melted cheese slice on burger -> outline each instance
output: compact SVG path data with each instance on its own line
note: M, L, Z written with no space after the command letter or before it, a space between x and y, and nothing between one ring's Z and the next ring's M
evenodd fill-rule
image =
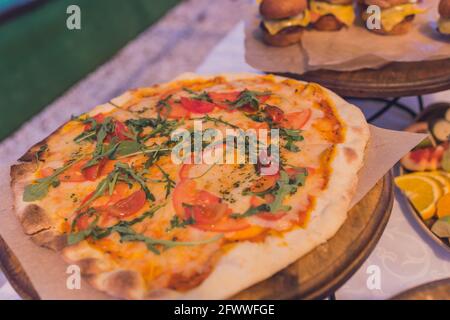
M354 22L355 18L354 10L352 5L336 5L321 1L316 1L312 0L310 3L311 12L317 13L321 16L324 16L330 14L334 16L341 22L347 26L351 26Z
M403 21L407 16L421 13L425 12L425 10L417 7L413 4L403 4L405 5L400 5L387 9L381 11L381 23L383 27L386 31L391 31L395 26Z
M305 10L305 11L297 15L287 19L273 20L263 20L264 25L268 31L271 35L274 35L283 29L296 26L305 27L310 23L310 14L308 10Z
M438 21L438 26L439 32L443 33L444 34L450 34L450 19L445 19L441 17Z

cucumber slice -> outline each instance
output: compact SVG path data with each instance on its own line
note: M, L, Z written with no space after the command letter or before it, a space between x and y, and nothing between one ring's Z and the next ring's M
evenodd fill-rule
M432 128L432 132L435 138L441 142L444 142L449 140L450 134L450 122L446 120L442 119L440 119L434 123Z

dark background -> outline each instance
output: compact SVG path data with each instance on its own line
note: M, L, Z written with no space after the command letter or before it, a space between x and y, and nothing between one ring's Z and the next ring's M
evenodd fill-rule
M50 0L46 1L26 0L0 0L0 140L2 140L14 131L23 123L41 110L77 82L109 59L131 40L154 23L181 0ZM68 30L66 26L67 15L66 8L74 3L81 8L81 30ZM32 8L19 7L30 2L37 2Z

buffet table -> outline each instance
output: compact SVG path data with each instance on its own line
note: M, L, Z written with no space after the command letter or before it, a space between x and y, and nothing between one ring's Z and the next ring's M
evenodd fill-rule
M390 219L380 240L372 253L359 269L335 294L336 299L387 299L419 284L450 277L450 254L435 244L423 233L407 210L402 198L396 197ZM29 143L47 135L61 122L70 115L82 112L84 108L90 108L93 102L100 102L116 95L124 88L153 83L151 70L145 71L145 59L143 55L145 47L145 34L131 43L116 57L84 80L27 124L18 133L0 144L0 153L7 155L2 161L1 165L8 165L28 148ZM214 47L195 71L201 74L228 72L259 72L247 65L244 59L244 23L240 22ZM390 129L401 130L411 122L411 117L400 110L394 110L373 122L377 126ZM19 295L12 288L4 276L0 272L0 299L20 299ZM376 103L365 100L352 99L350 102L360 107L368 118L378 110ZM450 101L450 90L424 96L424 105L439 101ZM120 76L110 74L125 58L128 59L127 70L122 70ZM415 96L401 100L408 106L419 108ZM103 86L94 86L94 82ZM135 72L140 69L140 73Z

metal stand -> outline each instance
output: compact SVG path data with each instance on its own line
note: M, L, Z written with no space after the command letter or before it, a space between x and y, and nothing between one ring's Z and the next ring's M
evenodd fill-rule
M391 109L391 108L395 107L409 114L413 119L417 117L417 112L410 107L400 102L401 97L397 97L392 99L392 100L380 98L370 98L366 99L386 104L382 108L370 117L366 120L371 123L383 115ZM424 110L424 105L423 98L420 94L416 97L420 113Z

